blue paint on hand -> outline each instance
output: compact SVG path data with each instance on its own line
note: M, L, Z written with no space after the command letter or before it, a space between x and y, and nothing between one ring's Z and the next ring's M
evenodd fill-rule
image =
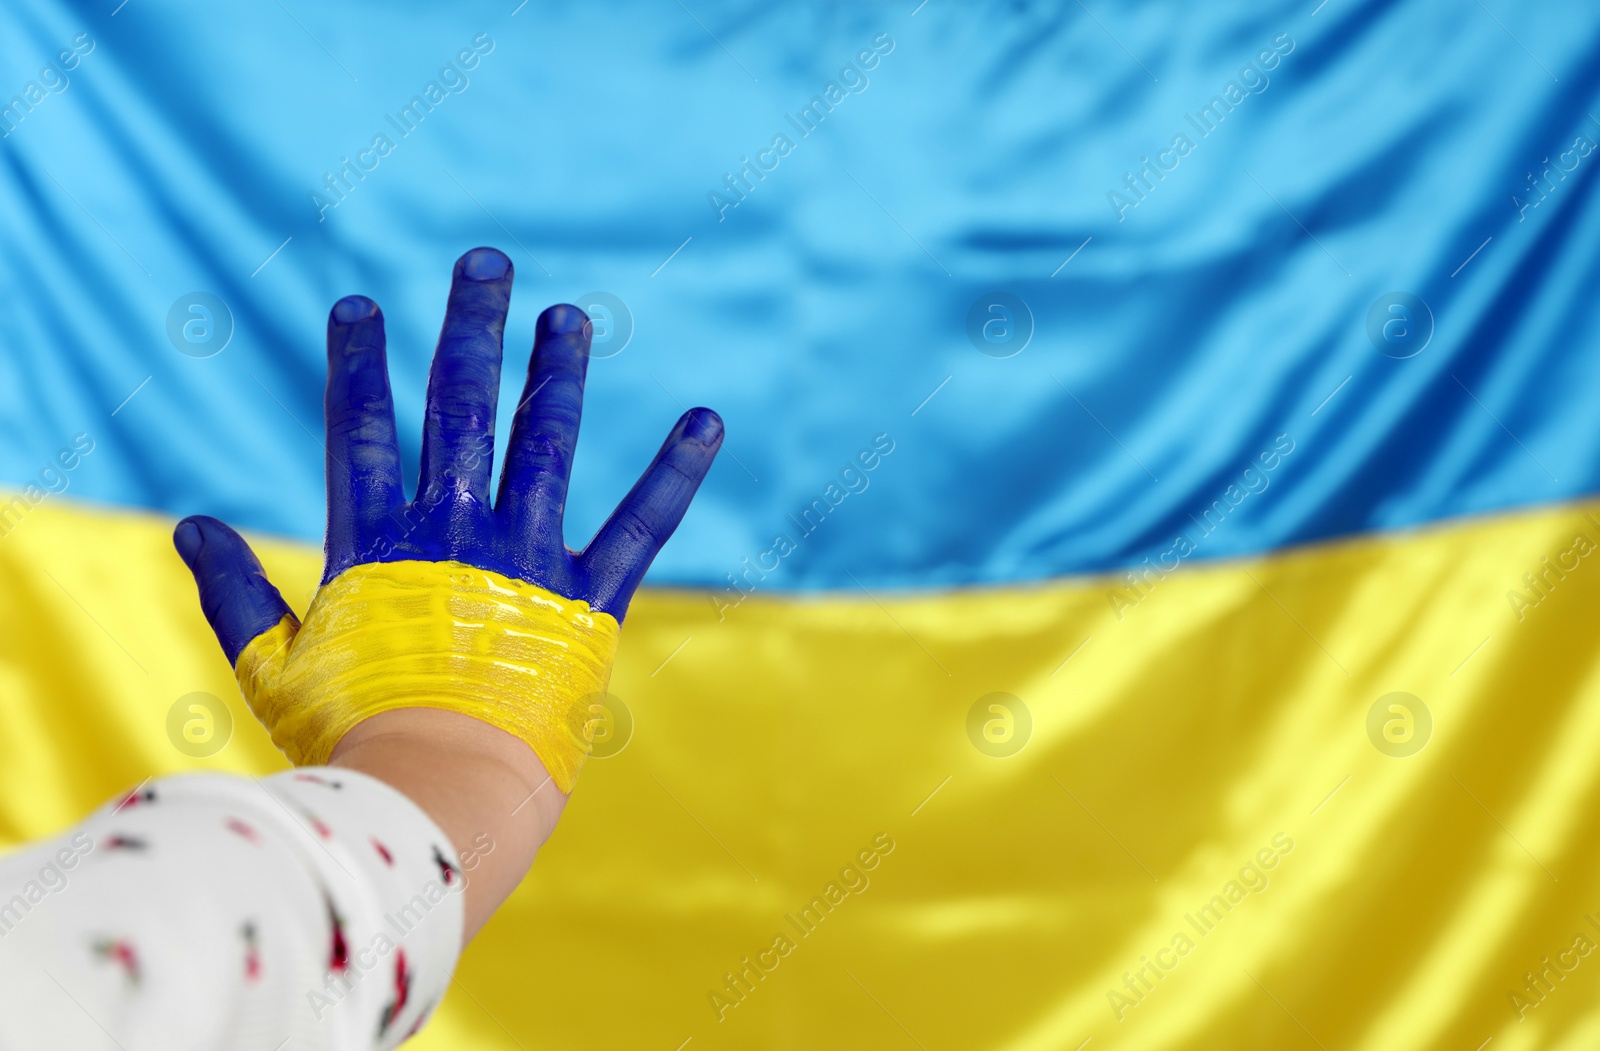
M323 584L355 564L409 560L458 561L536 584L623 619L632 596L657 553L679 524L723 440L723 421L709 408L693 408L678 420L647 470L581 553L566 547L562 527L573 454L578 434L592 328L584 312L570 304L550 307L539 317L527 379L514 419L497 497L489 500L503 335L514 272L510 259L494 248L476 248L458 259L428 385L418 489L409 501L403 490L395 417L386 361L384 318L376 303L360 295L337 301L327 322L328 380L325 399L328 509ZM231 663L252 638L276 624L289 609L245 543L232 529L212 518L193 516L178 523L173 542L196 578L205 612Z

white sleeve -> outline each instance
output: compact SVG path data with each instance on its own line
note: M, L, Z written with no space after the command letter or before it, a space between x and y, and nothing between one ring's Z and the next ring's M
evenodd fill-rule
M460 949L465 881L450 842L419 808L394 788L362 774L330 768L304 768L259 780L224 776L180 776L152 782L103 808L61 837L0 858L0 1049L114 1051L344 1051L394 1048L418 1029L442 999Z

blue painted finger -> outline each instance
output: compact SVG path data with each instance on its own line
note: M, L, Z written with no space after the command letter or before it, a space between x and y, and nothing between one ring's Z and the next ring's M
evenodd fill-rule
M352 565L375 560L376 553L369 549L381 520L404 501L395 416L386 361L384 318L376 303L364 296L347 296L333 306L327 328L328 378L325 399L327 438L326 470L328 510L324 583Z
M724 439L723 420L709 408L695 408L681 416L648 469L604 524L582 555L582 565L589 584L587 597L591 606L609 613L621 621L633 594L654 558L681 521Z
M512 262L497 249L482 247L467 252L456 263L444 321L430 372L422 444L422 465L416 500L429 505L449 493L469 494L486 508L492 467L495 416L499 390L503 332L513 279Z
M549 554L563 550L562 523L575 446L579 430L592 327L583 310L563 303L546 309L538 319L527 379L514 419L496 506L500 518L511 524L514 534L526 540L528 549Z
M174 545L195 578L203 611L231 666L252 639L276 625L290 609L274 586L267 579L260 563L243 538L222 522L206 516L192 516L179 522L174 532Z

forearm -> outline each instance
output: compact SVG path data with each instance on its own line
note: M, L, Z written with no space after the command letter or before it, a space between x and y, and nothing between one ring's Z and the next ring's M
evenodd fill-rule
M526 875L540 847L550 835L567 801L530 747L518 737L468 716L436 709L418 708L383 712L358 724L337 744L328 765L360 771L388 783L418 805L452 841L467 884L462 945L466 945Z

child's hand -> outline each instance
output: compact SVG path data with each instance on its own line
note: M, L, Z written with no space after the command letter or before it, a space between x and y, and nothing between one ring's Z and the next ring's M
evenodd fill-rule
M617 625L649 564L680 521L721 443L723 423L710 409L692 409L679 420L643 476L582 553L564 546L562 524L592 330L586 316L574 306L553 306L540 315L526 387L515 416L497 498L491 507L489 490L504 327L513 275L509 258L492 248L477 248L459 259L430 375L417 499L405 500L387 369L383 317L373 301L354 295L337 302L328 322L329 379L326 393L328 514L324 584L301 626L240 536L216 519L193 516L178 524L174 543L196 577L202 607L257 714L296 763L325 763L342 736L363 718L401 708L438 708L473 715L531 744L564 792L577 774L571 756L554 755L568 706L605 687Z

